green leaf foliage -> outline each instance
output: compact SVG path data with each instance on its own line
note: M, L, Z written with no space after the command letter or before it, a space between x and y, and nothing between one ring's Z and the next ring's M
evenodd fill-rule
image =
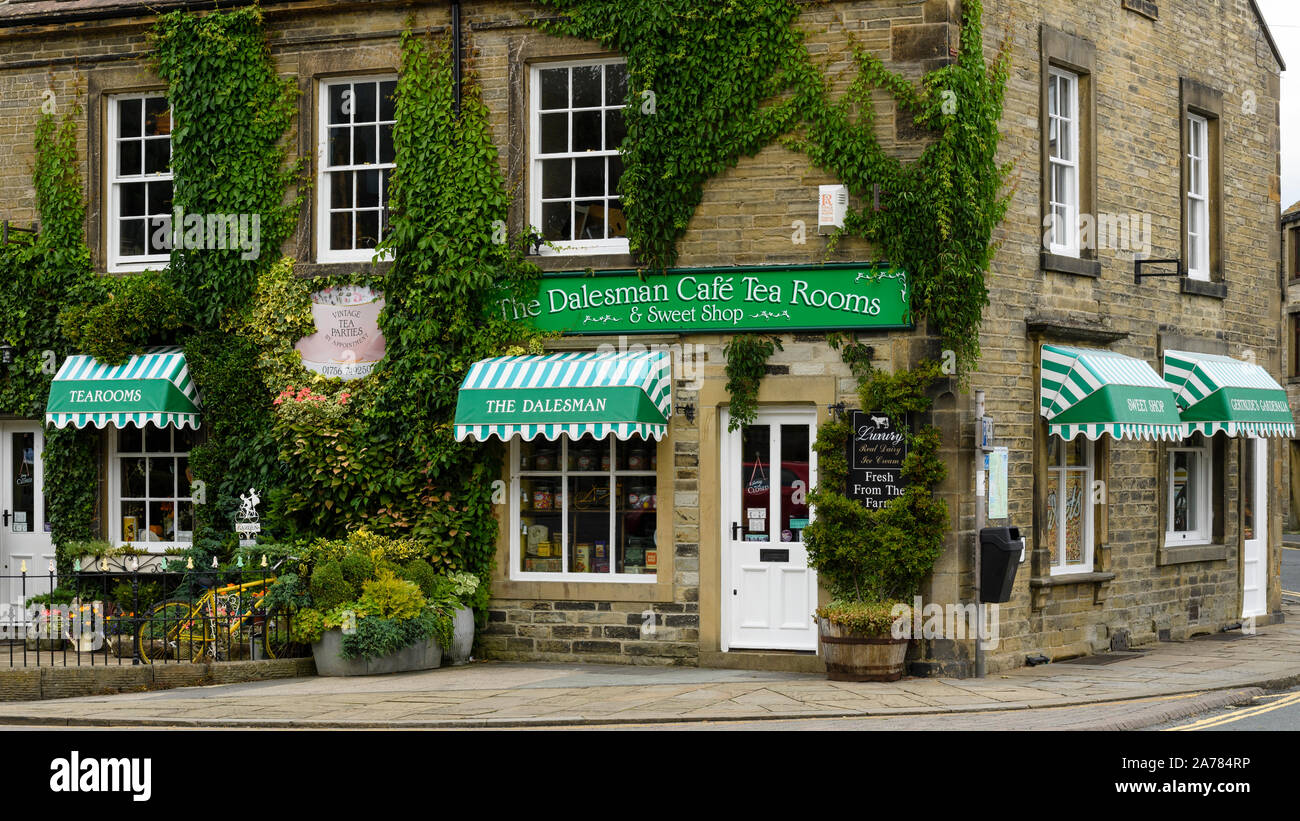
M846 447L852 433L848 420L834 419L820 425L814 448L818 455L819 482L809 497L818 514L803 532L810 563L837 601L863 603L911 602L942 551L948 520L947 504L932 494L946 476L946 466L939 454L940 438L938 429L928 424L916 432L900 421L909 448L900 471L907 484L903 494L872 510L845 496L848 468ZM929 409L930 401L925 392L938 373L936 364L927 361L915 369L888 373L872 370L859 386L860 407L882 411L897 421Z
M728 380L726 387L731 399L729 409L729 431L735 431L743 425L753 423L757 410L757 396L760 383L766 372L766 362L777 349L783 349L780 339L775 336L748 334L739 334L731 337L724 349Z
M914 314L926 317L955 355L963 374L973 367L979 356L979 331L984 307L988 304L985 275L996 248L991 235L1005 214L1010 195L1001 193L1010 168L996 162L1008 62L1008 51L990 68L983 57L982 8L978 0L964 1L960 47L955 62L926 74L919 90L885 67L881 59L859 44L854 54L860 73L846 94L831 104L824 89L821 103L811 109L805 136L789 142L842 181L863 206L849 211L842 232L871 241L878 257L906 269L911 277ZM916 128L935 135L916 161L907 162L888 152L877 137L872 91L885 90L896 100L900 117L910 115ZM880 209L874 209L876 185L879 189Z

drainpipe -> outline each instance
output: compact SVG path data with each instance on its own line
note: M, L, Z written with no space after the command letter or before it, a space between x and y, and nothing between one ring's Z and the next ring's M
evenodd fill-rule
M974 454L976 473L976 523L974 544L973 579L973 588L976 617L974 642L975 674L976 678L984 678L986 674L984 651L982 639L984 606L981 593L981 558L982 547L980 539L980 531L985 527L986 521L987 501L983 470L983 461L985 452L982 432L985 413L985 391L975 391L975 443Z
M462 39L461 20L461 7L460 0L450 0L451 20L454 97L454 113L459 117L461 109L462 91L462 58L461 43Z

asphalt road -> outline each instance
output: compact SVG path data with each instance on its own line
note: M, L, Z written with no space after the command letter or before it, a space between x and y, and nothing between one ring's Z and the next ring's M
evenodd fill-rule
M1185 731L1300 731L1300 688L1293 688L1285 692L1273 693L1254 699L1252 703L1232 708L1215 710L1197 718L1163 724L1152 728Z
M1260 690L1198 693L1053 708L854 718L814 718L791 720L754 720L580 726L565 728L572 731L773 731L960 731L1093 730L1144 729L1159 724L1191 722L1192 718L1169 722L1166 717L1173 711L1195 718L1224 711L1221 706L1230 702L1248 705Z

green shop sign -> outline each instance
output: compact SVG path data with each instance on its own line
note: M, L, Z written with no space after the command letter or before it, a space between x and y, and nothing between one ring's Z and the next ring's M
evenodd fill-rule
M529 322L540 330L576 334L624 334L691 331L752 331L880 328L911 328L909 279L905 271L891 266L858 264L817 266L778 266L747 268L674 269L664 274L640 276L632 270L593 274L551 274L541 278L537 297L523 302L503 293L497 303L503 317Z

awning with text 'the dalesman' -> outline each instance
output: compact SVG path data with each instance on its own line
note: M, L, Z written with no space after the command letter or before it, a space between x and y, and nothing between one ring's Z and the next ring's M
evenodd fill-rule
M455 417L456 440L521 437L526 442L540 436L551 441L563 435L576 439L589 434L599 440L611 435L623 441L631 437L660 439L666 434L671 408L671 358L667 351L640 352L568 353L496 357L474 363L460 389Z

